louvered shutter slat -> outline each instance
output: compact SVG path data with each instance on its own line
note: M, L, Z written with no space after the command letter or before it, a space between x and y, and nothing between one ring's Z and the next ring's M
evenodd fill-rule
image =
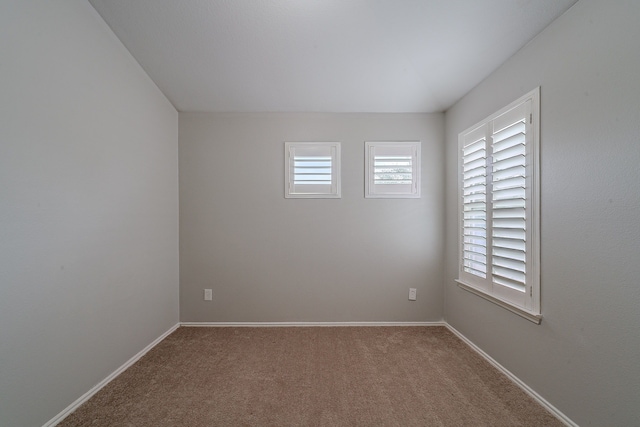
M464 243L468 243L476 245L484 246L485 247L487 246L487 242L485 237L480 236L476 236L468 234L464 234L463 239Z
M494 282L500 285L516 290L520 292L525 292L526 288L524 283L520 281L502 277L498 275L494 275L493 278Z
M517 240L522 240L520 241L525 242L526 234L525 230L519 229L498 229L494 228L492 233L492 237L505 238Z
M493 151L494 154L515 146L520 145L525 145L525 135L522 131L515 134L504 139L500 139L494 136Z
M517 157L503 158L499 163L492 165L492 173L499 176L498 172L504 171L512 168L519 167L524 167L525 161L524 156L515 156Z
M465 259L472 261L478 262L482 264L486 264L486 256L487 255L476 252L470 251L465 253Z
M486 238L486 229L484 228L470 227L466 226L465 229L465 235L468 236L472 236Z
M483 254L484 255L486 255L486 246L484 246L476 244L466 244L464 245L465 251L466 251Z
M524 219L514 218L497 218L493 220L493 229L511 229L524 230L526 226L526 222Z
M494 171L502 169L498 163L504 160L515 157L520 156L522 157L522 161L524 164L524 157L526 152L524 144L519 144L514 146L510 147L499 152L495 152L493 155Z
M475 193L477 194L473 194L464 196L464 202L467 203L473 203L484 202L485 199L486 201L486 194L482 193Z
M510 258L501 257L496 255L495 250L493 253L493 263L494 267L502 267L510 270L516 272L524 274L526 270L524 263L518 261Z
M473 142L466 144L464 149L466 154L467 155L468 155L475 152L479 150L481 150L486 153L486 140L485 138L481 138Z
M473 186L480 184L485 185L486 183L486 177L483 175L478 175L478 176L470 178L464 183L464 187L462 188L465 188Z
M471 171L477 168L481 168L484 169L486 165L486 156L481 158L477 158L473 160L469 160L465 163L464 164L464 169L462 169L466 172Z
M486 217L486 203L482 202L477 202L473 203L468 203L464 208L464 212L482 212Z
M516 207L515 208L499 209L494 209L493 214L493 218L518 218L525 219L526 215L526 212L524 208Z
M486 155L485 150L478 150L474 152L469 154L470 155L465 156L465 163L470 163L479 159L485 159Z
M486 193L486 184L483 182L476 182L472 185L470 182L467 186L464 187L464 194L482 193L482 194Z
M463 216L464 220L483 220L486 224L486 218L483 212L471 211L469 212L465 212Z
M524 250L516 250L496 247L494 243L493 255L504 258L516 261L525 261L525 254Z
M465 228L474 229L480 229L484 230L485 228L486 220L482 219L484 218L480 218L478 219L468 220L464 220L464 224Z
M511 123L500 129L496 129L501 126L496 123L494 129L494 133L492 137L493 141L501 141L507 139L516 134L520 133L524 134L526 131L526 126L524 122L525 118L525 112L523 108L518 111L513 111L517 114L517 118L511 120Z
M513 188L518 188L525 189L525 176L518 176L499 180L494 176L493 190L496 191Z
M526 250L526 246L525 242L519 239L499 238L494 238L492 242L494 248L501 248L518 250L523 252Z
M466 272L476 275L483 278L486 278L486 263L481 263L470 261L465 259L463 262L464 268Z
M517 199L513 199L495 200L493 202L493 209L495 210L499 209L518 208L518 207L525 208L526 202L524 198Z
M503 169L499 170L493 172L493 180L503 180L515 177L524 177L526 172L525 168L522 164L521 159L513 159L514 165Z
M519 199L524 200L526 196L525 188L508 188L503 190L494 191L493 196L493 201L499 201L514 200L514 204ZM505 202L503 205L507 205Z
M480 167L467 171L463 172L463 177L465 181L472 178L478 177L482 177L486 179L486 170L484 166L484 165Z

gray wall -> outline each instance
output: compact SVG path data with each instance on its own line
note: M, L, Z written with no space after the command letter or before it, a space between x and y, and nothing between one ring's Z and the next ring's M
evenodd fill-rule
M581 0L566 13L446 113L447 203L445 295L445 317L447 321L581 426L623 426L640 425L640 289L640 191L640 2L634 0L622 1ZM542 252L541 269L543 322L538 326L455 286L457 243L456 149L458 133L539 85L541 89L541 168Z
M37 426L45 423L178 322L178 254L177 113L92 8L86 0L49 1L11 0L0 3L0 416L0 426Z
M442 319L443 206L444 196L443 114L213 114L181 113L179 118L181 321L433 321ZM364 141L369 140L395 140L422 140L422 197L418 199L364 199ZM338 141L342 143L342 199L284 199L284 141ZM408 287L418 288L418 301L408 302ZM213 302L203 301L203 288L213 288Z

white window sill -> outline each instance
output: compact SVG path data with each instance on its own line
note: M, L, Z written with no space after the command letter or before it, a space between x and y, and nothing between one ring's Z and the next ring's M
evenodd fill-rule
M492 296L457 279L455 281L457 282L459 287L476 295L502 307L536 324L540 324L542 319L542 314L534 314Z

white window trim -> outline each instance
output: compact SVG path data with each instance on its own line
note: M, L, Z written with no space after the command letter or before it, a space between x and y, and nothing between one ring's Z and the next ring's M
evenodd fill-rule
M420 198L421 184L421 141L385 141L383 142L365 142L365 198ZM411 156L412 172L411 183L407 184L375 184L375 172L374 168L375 162L376 152L384 152Z
M461 288L471 292L492 302L535 323L539 324L542 320L540 301L540 183L539 160L540 118L540 88L538 87L487 118L459 134L458 157L458 213L459 223L458 227L459 237L458 261L459 271L457 282ZM526 206L527 228L526 271L526 286L523 305L518 305L500 292L505 288L493 283L491 276L491 262L487 261L487 278L483 279L464 271L463 262L464 241L463 196L463 175L462 148L464 144L464 137L492 123L497 118L519 106L527 103L530 100L529 125L527 129L526 156L526 186L530 188L527 198L531 197ZM489 149L490 143L488 137L487 144L487 171L491 164ZM487 177L487 206L491 203L489 199L491 179ZM491 218L487 209L487 239L491 238L489 234ZM491 246L487 240L487 255L491 254Z
M285 142L285 198L341 198L341 167L340 156L341 147L339 142ZM295 183L295 163L296 152L301 153L323 153L321 154L309 154L314 157L315 155L331 158L331 167L330 184L304 185Z

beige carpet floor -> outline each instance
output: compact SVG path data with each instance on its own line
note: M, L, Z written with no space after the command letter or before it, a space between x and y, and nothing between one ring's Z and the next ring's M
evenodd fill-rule
M564 425L444 327L302 327L280 328L182 328L178 329L64 420L59 426L402 426L559 426Z

